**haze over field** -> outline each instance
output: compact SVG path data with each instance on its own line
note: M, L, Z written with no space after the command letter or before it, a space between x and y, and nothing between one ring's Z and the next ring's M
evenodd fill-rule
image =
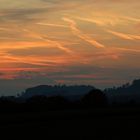
M22 1L16 0L0 0L0 94L14 94L34 85L47 84L80 84L93 85L100 88L108 87L116 85L120 85L127 82L140 77L140 1L136 0L70 0L72 1L64 0L26 0Z

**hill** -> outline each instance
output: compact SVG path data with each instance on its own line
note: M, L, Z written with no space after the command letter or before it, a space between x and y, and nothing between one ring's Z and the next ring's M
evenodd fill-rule
M56 86L44 85L40 85L38 86L26 89L24 93L22 93L21 98L29 98L33 96L41 96L39 95L48 96L64 96L73 100L76 99L80 98L79 97L84 95L93 89L96 89L92 86L84 86L86 85L76 86L77 85L73 86L69 86L61 85L63 86L58 86L54 85Z
M109 88L104 90L104 91L108 96L112 102L123 102L121 103L128 102L135 102L140 103L140 79L136 79L138 80L134 80L131 84L127 83L119 87Z

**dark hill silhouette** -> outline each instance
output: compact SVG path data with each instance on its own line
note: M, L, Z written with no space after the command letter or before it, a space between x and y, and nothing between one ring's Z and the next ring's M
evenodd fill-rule
M42 96L40 95L47 96L64 96L72 99L73 101L75 97L75 99L76 99L85 94L89 92L90 90L95 89L93 86L83 86L85 85L78 86L74 85L76 86L69 86L61 85L63 86L58 86L54 85L56 86L45 85L42 85L38 86L26 89L24 93L22 93L21 98L26 98L24 99L31 98L33 96Z
M26 89L21 95L15 96L4 96L0 98L5 101L6 100L19 103L22 102L24 102L30 98L34 97L35 96L40 96L44 100L46 99L42 97L50 97L55 96L53 97L59 96L64 97L64 98L69 100L70 101L78 101L86 95L86 96L87 96L91 95L89 93L97 89L92 86L80 85L67 86L65 85L57 85L53 86L49 85L40 85L38 86ZM140 103L140 79L136 80L134 80L131 84L127 83L119 87L109 88L104 90L103 92L108 100L108 102L112 103ZM87 95L85 94L89 94ZM41 100L40 102L42 102Z
M132 83L132 84L127 83L119 87L109 88L104 90L105 93L108 94L108 95L113 102L130 102L134 101L135 102L139 102L140 104L140 79L136 79L138 80L134 80Z
M19 97L22 99L28 99L34 96L48 96L46 97L55 96L62 96L70 100L75 101L73 100L78 100L81 98L90 91L94 89L97 89L92 86L78 85L69 86L63 85L57 85L53 86L49 85L40 85L38 86L26 89L24 93ZM140 104L140 79L138 80L134 80L131 84L127 83L119 87L110 88L106 89L103 91L106 95L107 96L109 101L112 102L139 102Z

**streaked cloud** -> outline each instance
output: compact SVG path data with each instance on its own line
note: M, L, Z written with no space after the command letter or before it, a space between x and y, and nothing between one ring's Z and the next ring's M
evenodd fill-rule
M123 39L130 40L139 40L140 38L140 36L138 35L134 35L122 33L110 30L107 30L107 32L112 34Z
M130 17L124 16L123 18L127 19L128 20L136 22L140 22L140 18Z
M131 52L140 53L140 50L139 49L135 49L123 48L115 48L122 51L126 51Z
M66 52L66 53L70 53L71 55L72 51L71 50L65 47L60 43L57 41L52 40L48 39L46 35L41 35L33 32L27 29L24 29L24 31L28 33L32 36L36 38L46 42L52 44L56 47Z
M108 30L107 31L107 32L112 34L120 38L128 40L134 40L134 38L133 37L126 34L114 31Z
M45 23L37 23L35 24L47 26L58 27L68 28L68 26L64 25L57 24Z
M106 47L102 44L93 39L87 35L86 35L83 33L81 33L83 32L78 29L75 21L68 18L64 18L62 19L70 24L70 27L72 31L74 34L75 35L87 42L91 44L93 46L99 48L103 48Z

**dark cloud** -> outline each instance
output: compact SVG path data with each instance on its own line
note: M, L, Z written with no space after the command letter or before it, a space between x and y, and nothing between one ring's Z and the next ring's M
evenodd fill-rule
M36 8L28 9L24 8L26 9L20 8L22 9L8 9L2 10L0 11L2 16L0 16L0 20L2 21L9 20L22 21L26 20L26 22L31 21L38 20L39 18L38 16L37 19L33 17L30 16L32 15L42 13L47 11L47 9L45 8Z
M17 8L5 9L1 9L0 12L1 13L0 17L0 21L10 20L15 21L13 20L18 21L27 21L25 22L33 21L37 21L35 20L39 21L39 18L41 21L42 17L39 16L35 17L34 16L34 15L39 14L47 13L49 14L50 12L53 13L60 11L71 9L73 6L72 4L72 6L65 4L67 5L63 5L62 1L61 4L59 1L57 4L55 0L54 2L55 3L54 5L50 5L46 3L42 9L42 7L38 8L32 8L32 5L31 8L23 8L21 7ZM46 17L47 19L47 16Z

